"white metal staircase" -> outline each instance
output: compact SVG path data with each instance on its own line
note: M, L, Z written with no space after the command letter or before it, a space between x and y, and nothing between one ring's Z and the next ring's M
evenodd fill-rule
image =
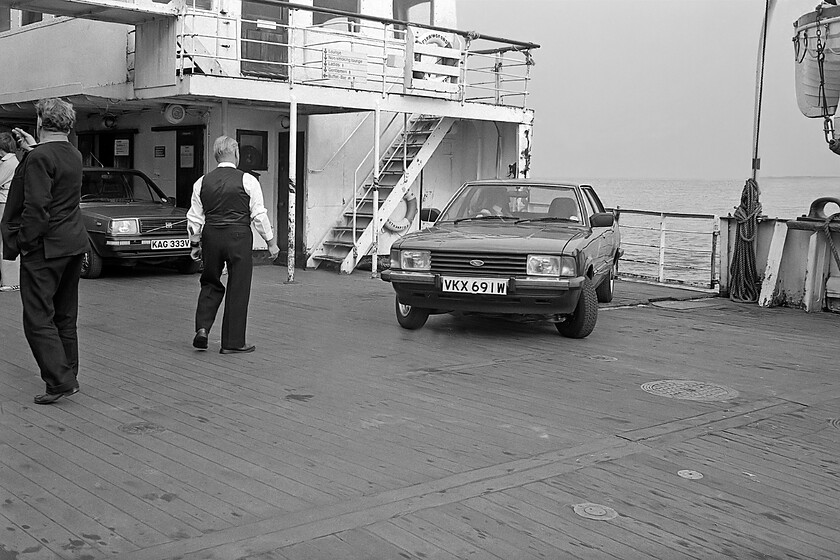
M375 229L381 229L394 211L455 122L455 118L423 115L411 115L405 128L380 156L379 203L375 225L373 208L375 184L374 171L370 172L356 189L354 198L348 201L337 224L333 226L326 236L314 249L307 263L307 267L316 268L323 262L339 263L341 272L350 273L355 269L361 259L374 249Z

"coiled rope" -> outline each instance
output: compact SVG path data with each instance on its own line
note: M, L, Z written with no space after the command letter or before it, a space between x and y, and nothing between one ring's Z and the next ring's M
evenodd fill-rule
M753 179L748 179L742 192L741 203L736 209L734 216L737 222L736 227L736 236L733 257L730 267L730 299L737 302L754 303L758 301L760 289L760 284L756 264L754 243L756 238L758 221L762 208L759 198L760 192L757 182Z

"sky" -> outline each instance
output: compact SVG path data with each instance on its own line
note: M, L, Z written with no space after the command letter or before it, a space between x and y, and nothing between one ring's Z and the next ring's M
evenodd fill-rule
M536 111L531 176L617 178L745 179L751 177L757 64L765 0L457 0L458 28L500 37L537 43L528 106ZM840 176L840 157L827 150L822 120L805 118L796 105L792 39L794 20L815 9L818 0L776 0L768 30L759 140L759 176Z

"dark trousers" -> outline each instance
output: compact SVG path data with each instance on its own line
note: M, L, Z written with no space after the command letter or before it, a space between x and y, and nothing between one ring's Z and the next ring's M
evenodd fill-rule
M253 268L252 255L253 238L250 226L243 225L220 227L205 225L202 235L202 248L203 270L200 280L201 287L196 312L195 329L204 328L209 332L213 324L219 307L224 298L225 304L221 334L221 348L240 348L246 345L247 317ZM228 271L227 286L222 283L221 276L225 263Z
M43 246L21 257L21 282L20 291L22 303L24 333L45 383L47 393L59 393L78 387L78 339L77 335L78 289L83 255L45 259Z

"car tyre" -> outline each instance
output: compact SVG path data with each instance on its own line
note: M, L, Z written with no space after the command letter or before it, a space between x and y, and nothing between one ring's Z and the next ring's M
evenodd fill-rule
M601 283L596 290L597 300L601 303L608 303L613 301L615 280L618 272L618 266L617 262L614 262L606 278Z
M102 258L96 252L90 244L88 250L84 253L81 271L81 278L94 279L99 277L102 272L104 263Z
M395 299L395 309L398 322L401 327L410 330L415 330L421 328L426 322L430 313L429 309L420 308L400 303L398 296Z
M590 279L586 278L583 283L577 305L573 314L563 322L556 324L556 328L561 335L571 338L585 338L593 331L597 321L598 309L598 297Z

